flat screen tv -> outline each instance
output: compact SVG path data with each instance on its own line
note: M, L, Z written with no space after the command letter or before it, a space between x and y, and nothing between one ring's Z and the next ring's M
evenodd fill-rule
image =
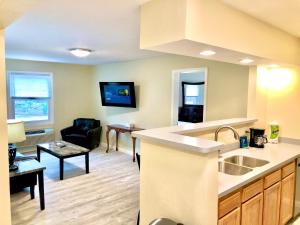
M99 82L101 95L102 105L104 106L108 106L125 107L136 108L135 91L134 86L134 82Z

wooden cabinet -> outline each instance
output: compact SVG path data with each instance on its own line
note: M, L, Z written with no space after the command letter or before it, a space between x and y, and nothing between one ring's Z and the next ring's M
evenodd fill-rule
M294 173L296 169L296 165L295 161L291 163L286 166L285 165L282 169L282 178L284 178L288 176L290 174Z
M240 207L241 203L241 196L240 192L237 192L237 193L230 195L232 196L227 197L219 202L219 213L218 211L219 217L217 218L220 218L224 216L233 210L239 207Z
M218 225L286 225L293 216L295 187L295 162L292 162L277 170L255 181L248 185L241 188L234 193L220 199L219 202Z
M242 204L242 220L241 224L244 225L262 225L263 209L263 195L262 193L252 198L246 202Z
M280 181L281 181L281 170L282 169L278 170L272 173L265 177L264 182L264 187L265 189Z
M263 225L279 225L279 219L281 195L281 182L279 182L268 188L264 191L264 200L263 219Z
M294 202L295 182L295 173L293 173L283 179L282 182L281 200L280 215L280 225L284 225L292 218L293 214Z
M219 220L218 225L240 225L240 208L238 208L234 210L230 213L225 216Z
M243 187L242 194L242 201L245 202L256 195L263 192L263 180L261 180L263 179L259 180L251 184L244 188Z

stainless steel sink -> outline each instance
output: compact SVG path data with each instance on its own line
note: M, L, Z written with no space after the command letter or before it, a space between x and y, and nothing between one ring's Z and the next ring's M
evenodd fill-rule
M229 163L227 163L223 161L219 161L218 163L219 171L220 172L227 174L236 176L240 176L252 171L252 169L250 168L245 167Z
M241 166L248 167L252 168L259 167L263 166L269 163L269 161L259 159L245 156L237 155L234 156L223 159L225 160L223 161L234 164Z

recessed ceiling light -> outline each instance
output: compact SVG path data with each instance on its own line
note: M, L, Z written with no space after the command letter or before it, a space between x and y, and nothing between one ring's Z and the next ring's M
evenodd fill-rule
M255 61L249 58L245 58L245 59L240 60L240 63L244 64L248 64L253 62Z
M206 50L201 52L200 51L200 55L207 56L215 55L217 53L211 50Z
M86 57L93 51L89 49L77 48L71 48L73 49L69 49L70 53L77 57L84 58L82 57Z

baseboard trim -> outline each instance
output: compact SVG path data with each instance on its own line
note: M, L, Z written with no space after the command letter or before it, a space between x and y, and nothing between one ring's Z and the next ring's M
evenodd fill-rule
M126 148L125 148L121 146L121 147L118 148L119 151L127 154L132 156L132 149ZM106 150L107 148L107 143L103 142L100 144L101 148ZM110 145L110 150L108 151L115 151L115 145L111 146Z

